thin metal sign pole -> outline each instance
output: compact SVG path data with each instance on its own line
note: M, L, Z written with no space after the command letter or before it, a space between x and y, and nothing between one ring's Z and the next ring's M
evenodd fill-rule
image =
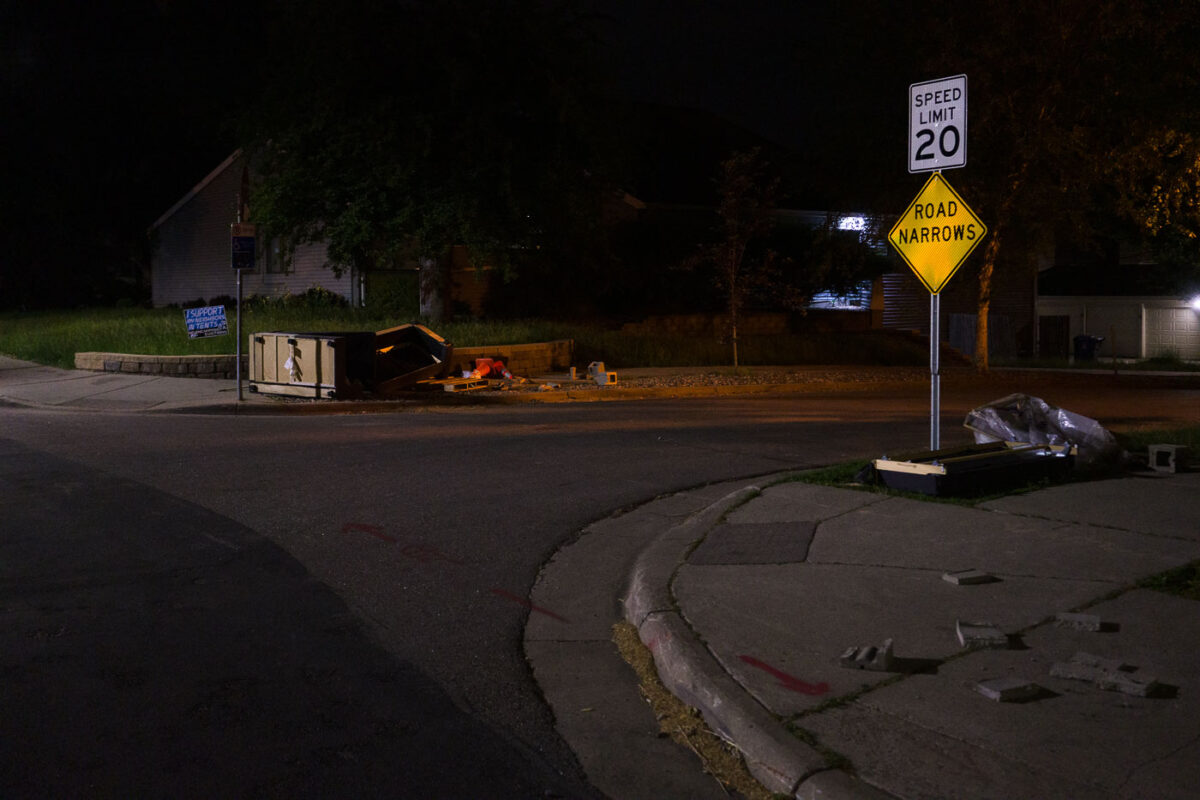
M940 429L939 425L940 413L940 350L939 346L940 332L940 293L931 293L930 316L930 349L931 395L930 443L930 451L940 450Z
M242 343L241 320L242 292L243 284L242 271L239 267L237 271L236 305L236 340L235 371L237 383L237 396L238 402L243 401L242 370Z

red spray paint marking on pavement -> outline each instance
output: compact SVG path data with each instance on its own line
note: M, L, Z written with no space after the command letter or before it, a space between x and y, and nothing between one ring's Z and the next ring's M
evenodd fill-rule
M397 542L397 539L385 533L381 527L375 525L360 523L345 523L342 527L342 533L361 532L367 533L382 540L393 543Z
M740 660L749 665L762 670L776 678L781 686L787 689L808 695L821 695L830 691L828 683L810 684L775 668L751 656L741 655Z
M491 593L498 596L515 602L532 610L546 615L565 623L569 623L569 620L553 612L535 605L526 599L500 588L491 588Z
M444 561L450 563L462 565L466 562L444 553L433 546L422 543L411 543L403 546L400 551L403 556L421 563L429 563L435 561Z
M442 561L463 566L465 562L441 551L434 546L419 542L406 544L401 547L400 552L405 558L422 563L429 563L435 561ZM530 609L565 623L569 623L568 619L547 609L532 604L529 600L500 588L492 588L490 592L499 597L512 601ZM399 542L397 538L385 533L382 527L363 523L345 523L342 527L342 533L363 532L389 543L395 544Z

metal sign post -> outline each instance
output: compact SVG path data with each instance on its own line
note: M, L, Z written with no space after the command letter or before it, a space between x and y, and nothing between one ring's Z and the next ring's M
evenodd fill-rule
M239 222L231 225L231 261L237 275L236 300L236 339L235 372L236 376L239 402L243 401L242 372L242 340L241 323L242 289L243 285L242 274L243 269L253 270L255 262L255 225L240 222L241 214L239 211Z
M984 237L988 229L938 171L934 172L889 233L887 237L931 295L930 312L931 427L930 450L940 450L940 292L962 263Z
M936 451L940 449L940 300L940 293L931 293L930 316L931 326L930 345L931 396L930 451Z
M236 305L236 336L235 359L235 372L237 387L237 402L243 402L242 359L242 342L241 319L242 293L243 284L242 277L242 270L237 268Z

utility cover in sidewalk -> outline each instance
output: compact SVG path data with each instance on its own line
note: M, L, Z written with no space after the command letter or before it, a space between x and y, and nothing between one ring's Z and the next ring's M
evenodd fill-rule
M711 530L704 540L689 556L688 562L695 565L775 564L805 562L817 523L810 521L792 522L762 523L725 523Z
M938 294L966 258L986 234L987 228L939 172L934 172L888 235L889 240L921 281L932 294Z

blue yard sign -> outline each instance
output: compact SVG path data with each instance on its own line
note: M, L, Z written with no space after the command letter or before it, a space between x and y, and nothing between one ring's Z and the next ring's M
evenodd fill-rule
M185 309L185 320L189 338L205 338L213 336L227 335L228 329L224 306L217 305L205 307Z

